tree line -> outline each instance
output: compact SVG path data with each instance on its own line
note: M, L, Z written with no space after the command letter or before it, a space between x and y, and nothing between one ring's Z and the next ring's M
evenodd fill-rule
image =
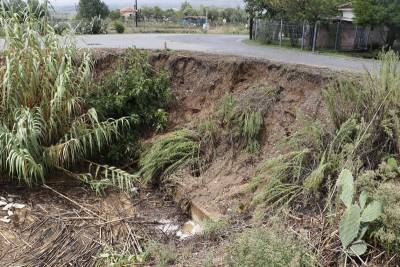
M318 21L328 19L339 15L338 7L342 4L350 3L348 0L245 0L246 6L246 11L249 15L251 20L255 18L260 18L281 19L289 21L305 21L310 23L314 23ZM400 38L400 1L396 0L352 0L351 2L355 16L355 24L363 26L378 27L383 26L387 33L385 43L387 49L393 47L395 41Z
M248 15L246 13L244 9L239 8L222 8L201 6L197 8L193 7L189 2L185 1L178 10L170 9L163 9L158 6L150 7L146 6L139 9L139 14L140 19L148 21L178 21L187 16L205 16L207 13L210 22L215 23L223 23L223 22L236 24L241 23L246 23ZM118 10L110 11L106 4L100 0L80 0L78 6L78 12L77 17L80 19L90 19L94 17L109 18L113 20L121 19L121 16Z
M202 6L195 8L188 2L183 2L179 10L169 9L162 9L158 6L152 7L144 7L140 9L140 16L146 20L150 20L161 21L166 20L173 21L177 21L187 16L205 16L207 15L210 22L216 24L227 23L236 24L243 23L243 24L247 22L247 15L244 9L239 8L241 7L233 8L222 8Z

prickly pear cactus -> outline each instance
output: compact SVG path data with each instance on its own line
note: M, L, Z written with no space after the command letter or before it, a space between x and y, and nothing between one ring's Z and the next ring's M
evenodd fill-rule
M378 219L382 212L382 204L378 201L374 201L368 204L367 205L368 197L366 192L362 192L359 197L359 204L353 204L353 198L355 190L354 187L354 179L352 173L345 168L341 173L338 180L338 185L341 190L340 198L346 207L347 208L341 219L339 227L339 235L343 248L349 251L350 254L357 255L363 255L367 250L367 243L362 240L368 229L368 224Z
M345 212L341 220L339 228L339 233L340 239L344 248L347 248L357 237L360 229L361 219L361 210L359 206L357 205L351 205Z

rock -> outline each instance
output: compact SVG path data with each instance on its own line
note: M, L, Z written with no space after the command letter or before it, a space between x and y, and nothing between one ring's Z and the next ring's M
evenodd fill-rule
M10 203L8 204L2 208L2 210L7 211L11 209L12 209L13 205L13 203Z
M4 216L6 217L0 218L0 221L6 223L10 223L11 222L11 218L10 220L8 216Z
M10 216L14 215L14 213L13 212L9 210L7 213L9 217Z
M163 220L159 220L160 225L156 227L160 230L166 234L169 234L174 233L179 229L179 225L175 224L170 220L169 220L161 219Z
M10 197L6 199L8 200L6 201L10 202L14 202L14 199Z
M23 204L14 203L13 206L15 209L22 209L26 207L26 206L27 205Z
M0 200L0 207L8 205L7 204L7 202L2 200Z

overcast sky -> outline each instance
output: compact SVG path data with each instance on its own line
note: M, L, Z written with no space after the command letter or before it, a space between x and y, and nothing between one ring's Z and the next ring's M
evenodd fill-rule
M195 6L203 5L225 7L235 7L243 4L243 0L189 0L190 3ZM156 5L160 6L164 8L170 8L179 7L184 0L138 0L138 7L145 6L152 6ZM135 5L134 4L134 0L102 0L112 7L131 6ZM80 0L49 0L55 6L72 6L77 4Z

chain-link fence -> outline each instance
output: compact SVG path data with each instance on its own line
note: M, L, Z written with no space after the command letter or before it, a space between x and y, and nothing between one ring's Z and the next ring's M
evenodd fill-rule
M371 47L381 46L385 43L386 31L382 28L378 28L372 29L368 27L358 26L348 21L330 21L318 22L314 24L280 21L262 20L255 20L254 31L253 35L255 39L267 44L295 47L299 48L312 50L325 49L347 51L359 51L366 50Z

